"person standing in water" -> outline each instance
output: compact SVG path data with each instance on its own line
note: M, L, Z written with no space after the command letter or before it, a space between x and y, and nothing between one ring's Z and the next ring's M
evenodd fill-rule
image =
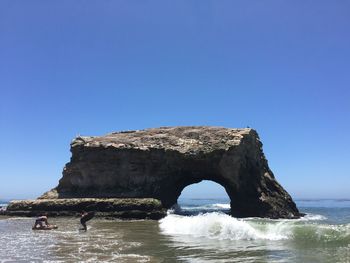
M90 212L88 213L84 211L81 212L81 217L80 221L81 225L82 223L83 229L80 230L88 231L87 230L86 222L90 220L94 217L94 212Z

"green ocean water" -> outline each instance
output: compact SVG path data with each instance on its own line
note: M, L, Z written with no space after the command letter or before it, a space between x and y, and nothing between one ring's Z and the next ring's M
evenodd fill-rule
M94 219L88 223L88 232L79 231L79 218L51 218L50 223L60 226L57 230L45 231L32 231L33 218L0 218L0 262L350 262L350 200L298 200L297 205L301 211L308 214L303 218L298 220L274 220L253 218L243 219L237 219L225 214L229 209L228 200L222 199L180 199L178 208L169 212L168 216L159 221L129 221Z

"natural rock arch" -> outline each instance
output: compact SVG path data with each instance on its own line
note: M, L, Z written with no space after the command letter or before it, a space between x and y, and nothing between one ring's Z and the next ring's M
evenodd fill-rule
M83 197L106 198L144 198L148 197L160 199L164 207L168 208L175 204L181 192L186 186L205 180L213 181L223 186L231 200L231 214L238 217L245 217L252 216L278 218L292 218L300 216L298 210L290 195L277 183L262 150L262 145L256 132L252 129L231 129L218 127L194 126L189 127L167 127L135 131L111 133L100 137L78 137L71 142L72 159L65 167L62 178L56 188L44 194L41 198L78 198Z
M198 183L191 184L185 187L184 188L181 192L180 196L178 197L178 201L181 199L185 199L194 200L198 199L205 200L225 200L229 199L229 197L224 187L221 185L213 181L209 180L203 180Z

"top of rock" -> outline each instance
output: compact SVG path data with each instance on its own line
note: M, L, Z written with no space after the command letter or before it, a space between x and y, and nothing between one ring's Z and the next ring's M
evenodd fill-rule
M238 128L229 128L206 126L179 126L175 127L167 127L153 128L142 130L114 132L103 136L92 136L94 137L79 136L74 139L71 144L72 148L79 146L90 147L110 147L124 149L138 149L142 150L157 149L166 149L175 150L183 153L188 152L196 152L200 151L207 152L216 149L227 149L232 146L239 145L243 137L256 132L252 129L248 128L236 129Z

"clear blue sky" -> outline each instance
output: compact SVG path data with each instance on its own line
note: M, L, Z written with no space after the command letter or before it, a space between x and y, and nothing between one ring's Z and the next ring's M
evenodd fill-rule
M279 181L295 198L324 197L350 198L350 15L350 1L301 1L210 1L206 0L152 1L143 0L107 1L28 1L2 0L0 4L0 139L0 198L32 198L57 185L64 165L70 159L69 142L77 135L101 135L112 131L174 125L210 125L230 127L253 127L259 132L271 168ZM205 184L203 192L216 190Z

